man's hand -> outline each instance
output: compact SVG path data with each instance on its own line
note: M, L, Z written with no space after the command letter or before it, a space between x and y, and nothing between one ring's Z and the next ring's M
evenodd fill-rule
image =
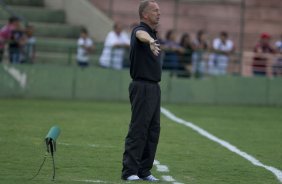
M147 43L149 43L151 51L152 51L154 55L158 56L160 52L160 44L157 43L157 40L154 40L147 32L142 30L138 30L136 33L136 37L142 42Z
M154 55L157 56L159 55L160 51L160 44L157 43L157 40L152 40L148 43L150 44L150 48Z

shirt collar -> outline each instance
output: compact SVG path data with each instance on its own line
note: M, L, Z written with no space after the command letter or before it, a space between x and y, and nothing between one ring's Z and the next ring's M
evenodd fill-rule
M152 29L149 25L141 21L140 24L141 25L145 27L151 32L155 34L157 33L157 31Z

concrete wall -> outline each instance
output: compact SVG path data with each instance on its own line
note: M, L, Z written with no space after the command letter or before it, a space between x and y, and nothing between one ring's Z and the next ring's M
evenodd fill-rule
M55 9L61 9L65 11L68 23L75 25L83 26L87 28L90 34L94 37L96 41L104 41L105 38L107 34L112 28L113 23L111 19L106 16L98 9L94 6L87 0L45 0L45 5L50 8Z
M175 4L176 0L160 0L159 2L162 14L161 19L161 32L163 36L168 29L176 29L179 33L188 32L194 36L199 29L203 29L207 30L210 36L210 39L214 38L220 31L224 30L229 32L230 36L235 42L237 49L240 45L240 1L226 0L225 3L201 3L196 0L183 2L182 0L178 6ZM258 39L261 32L268 32L274 37L273 41L278 38L278 35L281 34L282 26L282 0L245 0L246 4L245 20L246 24L245 29L244 44L246 50L252 50ZM90 0L93 4L108 15L112 17L113 20L122 21L126 24L138 21L138 1L128 0Z
M37 65L32 66L16 65L3 67L3 65L0 65L0 97L46 98L73 99L83 99L128 101L128 86L131 81L128 70L119 71L107 69L103 69L94 67L83 69L77 67L65 66ZM173 103L188 103L211 104L229 104L258 105L282 105L282 78L271 79L262 77L252 78L233 77L229 76L223 77L206 78L201 80L171 77L168 72L164 72L162 78L161 86L162 90L162 102ZM23 77L26 82L20 86L20 82Z

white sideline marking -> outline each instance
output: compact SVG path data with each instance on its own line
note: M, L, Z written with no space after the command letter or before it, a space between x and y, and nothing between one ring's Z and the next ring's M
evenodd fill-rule
M161 107L161 111L166 117L175 122L186 126L189 127L203 136L221 145L231 151L235 153L249 161L254 165L257 166L264 168L269 171L273 173L281 183L282 181L282 171L274 167L265 165L258 160L254 157L245 152L242 151L236 147L237 146L232 145L226 141L220 139L201 128L197 126L190 122L188 122L182 119L177 117L165 108Z
M72 145L68 143L58 142L59 145L70 146Z
M104 145L92 144L88 144L89 147L94 147L95 148L99 147L108 148L114 148L114 146L108 145Z
M72 180L75 181L79 182L92 183L104 183L113 184L117 184L115 183L106 181L96 180Z
M153 166L154 165L159 165L161 163L157 160L154 160Z
M169 170L167 166L165 165L156 165L157 169L157 171L162 172L169 172Z
M94 148L113 148L116 146L106 145L102 145L94 144L90 144L84 145L74 144L63 142L58 142L59 145L68 146L86 146Z
M169 172L168 166L164 165L161 165L159 161L158 160L154 160L154 163L153 164L157 167L157 171L162 172ZM175 178L174 180L172 176L164 175L163 174L162 178L164 181L169 182L173 182L173 184L181 184L183 183L176 182Z
M162 176L163 180L167 181L168 182L174 182L175 180L172 176L168 176L164 175L166 176Z
M13 67L9 67L5 65L4 66L4 70L6 70L19 84L21 88L25 88L26 86L27 80L27 76L24 72L20 73L22 72L17 69Z
M157 168L157 171L162 172L169 172L168 166L164 165L161 165L159 161L158 160L154 160L153 166L154 164Z

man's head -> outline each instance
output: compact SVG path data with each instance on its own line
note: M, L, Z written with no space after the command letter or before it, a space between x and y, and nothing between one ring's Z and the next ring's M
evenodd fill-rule
M199 30L196 35L196 37L199 42L204 41L208 38L205 37L207 36L205 31L203 30Z
M116 22L113 27L113 28L116 34L117 32L118 36L122 31L123 30L123 26L120 22Z
M32 25L28 25L25 30L25 31L28 36L32 36L34 31L34 27Z
M175 41L176 39L176 35L174 30L169 30L166 34L166 40L171 41Z
M18 28L20 25L20 21L18 17L13 16L11 17L10 17L8 22L9 24L15 26L13 27Z
M226 41L228 37L228 33L224 31L223 30L220 34L220 38L222 41Z
M271 39L271 38L270 34L266 33L262 33L260 36L260 40L262 44L269 44L269 43Z
M156 28L159 22L160 16L160 10L157 2L155 1L157 0L142 0L140 3L139 8L139 12L140 20L145 22L146 23L150 26L154 28Z
M88 32L86 28L82 28L80 32L80 36L83 38L87 38L88 36Z

